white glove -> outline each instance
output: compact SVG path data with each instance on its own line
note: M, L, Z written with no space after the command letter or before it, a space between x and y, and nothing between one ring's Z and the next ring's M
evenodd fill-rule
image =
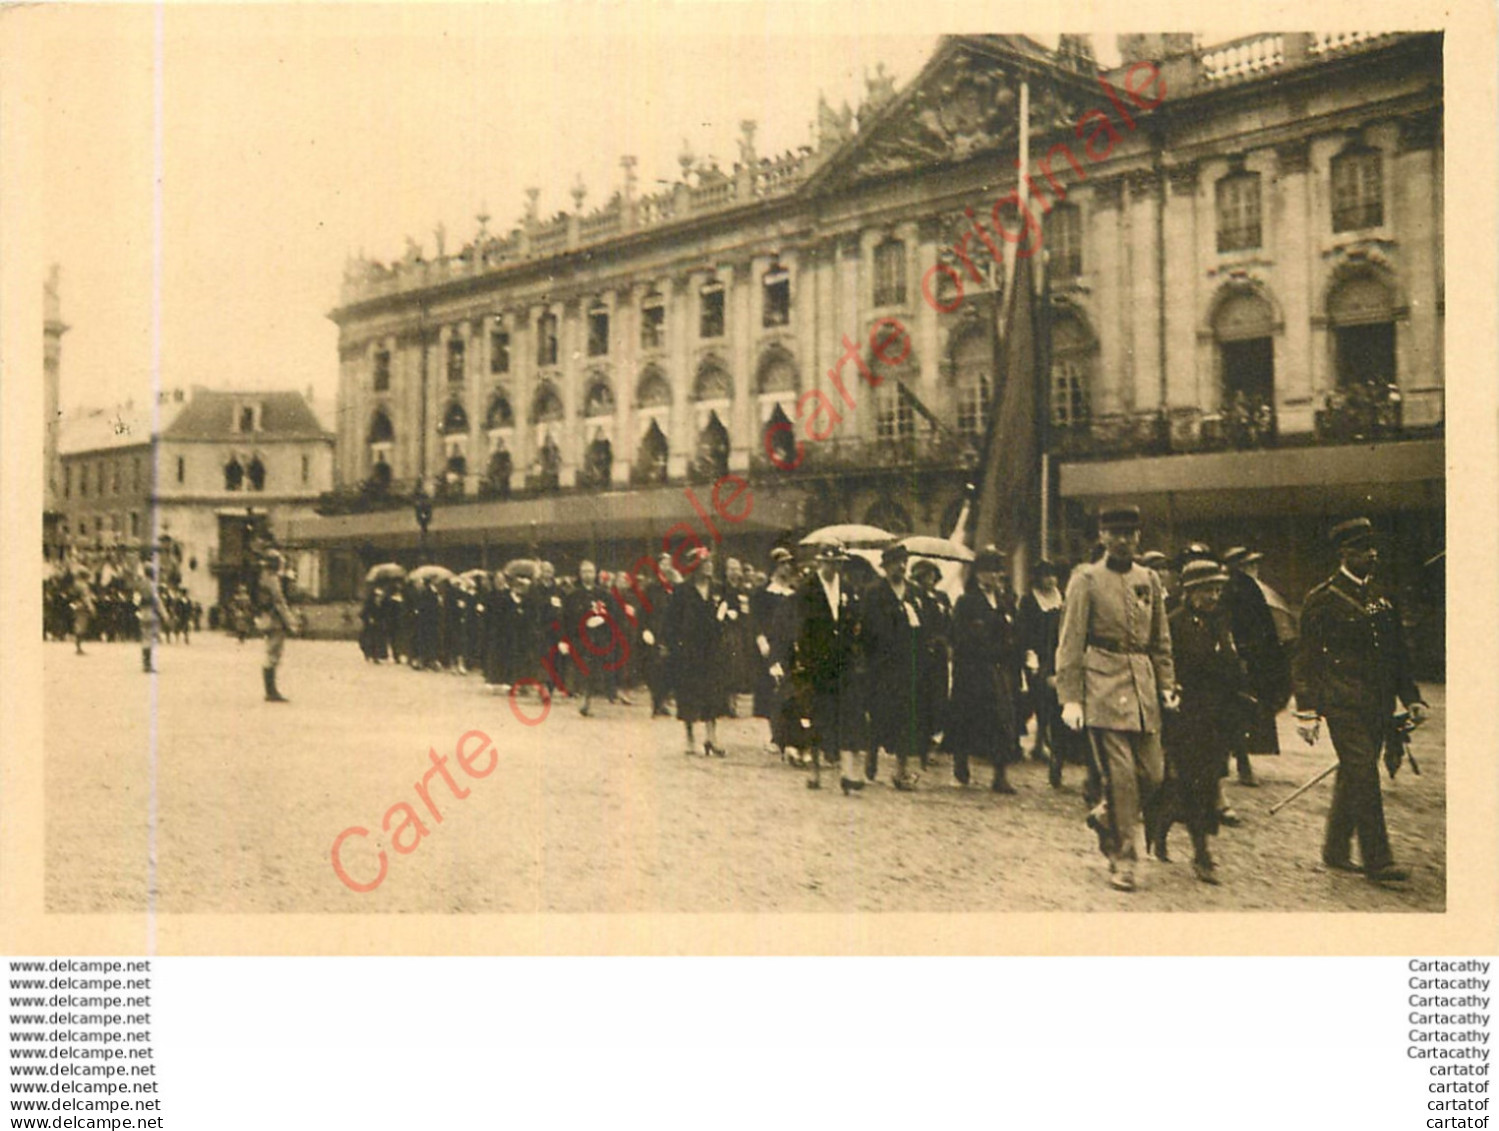
M769 667L769 674L778 681L784 677L784 670L779 662Z
M649 630L644 630L642 634L642 641L648 646L654 646L655 642L655 638L653 632Z
M1039 659L1037 655L1034 651L1027 651L1025 657L1024 665L1027 671L1034 673L1039 672Z
M1162 706L1166 711L1175 712L1179 710L1180 706L1180 699L1179 694L1175 689L1171 689L1164 692L1161 697Z
M565 641L561 641L558 648L560 654L565 656L570 655L571 651L570 645Z
M1077 702L1070 702L1063 705L1061 715L1063 723L1070 729L1074 731L1080 731L1083 726L1083 711L1082 704Z
M768 658L770 653L770 647L766 638L763 635L757 638L757 646L762 658Z
M1297 732L1308 745L1314 745L1319 741L1321 720L1319 716L1312 714L1297 714Z

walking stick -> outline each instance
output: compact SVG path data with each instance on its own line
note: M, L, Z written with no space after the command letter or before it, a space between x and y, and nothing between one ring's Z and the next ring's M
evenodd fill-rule
M1270 807L1269 812L1272 817L1280 810L1334 772L1340 763L1334 762L1281 801Z

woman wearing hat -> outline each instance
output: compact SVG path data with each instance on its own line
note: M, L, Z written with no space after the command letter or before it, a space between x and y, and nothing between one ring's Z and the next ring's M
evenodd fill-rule
M716 740L716 720L728 713L728 692L723 652L723 627L730 610L723 588L713 578L711 552L699 544L686 554L688 577L673 590L664 621L663 633L679 717L686 729L686 754L696 753L694 723L704 723L703 753L707 756L725 757L725 751Z
M1060 725L1060 707L1055 688L1055 654L1060 635L1063 599L1057 580L1057 568L1051 562L1042 560L1033 568L1031 590L1019 600L1017 614L1017 629L1030 691L1030 708L1036 718L1036 734L1033 757L1049 756L1049 781L1053 788L1061 787L1064 756L1070 746L1066 729Z
M834 541L818 545L815 572L804 581L788 606L788 624L783 636L786 649L776 660L771 673L787 679L798 716L810 726L808 763L813 772L806 785L810 789L821 789L820 758L838 758L841 788L846 796L864 787L854 765L854 752L862 742L864 700L856 672L859 624L858 603L841 571L850 557L841 543Z
M753 694L753 712L756 717L769 720L770 746L785 759L789 749L802 749L805 740L800 733L798 713L788 709L788 696L782 680L778 680L769 672L775 658L786 651L788 643L784 638L789 619L784 611L795 594L793 586L795 574L794 553L786 547L776 546L770 553L772 572L769 583L752 593L750 609L750 626L759 660Z
M1159 859L1167 859L1167 835L1177 819L1186 824L1192 842L1194 873L1204 883L1219 883L1207 839L1219 830L1219 782L1227 772L1229 755L1245 713L1249 688L1247 673L1237 649L1223 597L1230 575L1215 561L1200 559L1187 563L1181 574L1183 604L1169 618L1180 704L1177 712L1164 717L1164 738L1167 772L1166 795L1146 833Z
M923 770L930 765L932 747L938 733L943 729L947 710L950 678L952 603L947 594L937 587L941 579L941 569L931 560L918 559L908 570L920 604L922 624L919 633L919 687L917 699L919 753Z
M897 772L892 784L899 790L914 789L915 777L907 768L910 755L925 753L927 743L919 738L919 673L921 614L919 598L905 577L909 551L900 545L887 548L881 556L885 578L867 589L861 603L862 648L867 661L867 706L870 728L865 775L871 782L877 775L879 750L883 749L897 757Z
M1021 661L1012 605L1003 589L1004 563L999 551L987 548L973 562L971 584L957 602L953 615L953 666L952 691L943 745L954 757L954 776L959 785L968 785L970 758L989 760L994 768L991 790L1012 795L1016 789L1007 781L1006 762L1016 746L1018 731L1015 693Z

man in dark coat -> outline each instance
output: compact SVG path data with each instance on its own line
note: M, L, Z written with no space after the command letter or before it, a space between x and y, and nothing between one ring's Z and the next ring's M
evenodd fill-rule
M1365 517L1338 524L1331 536L1340 556L1340 570L1309 593L1302 607L1301 636L1293 670L1299 733L1310 744L1315 744L1323 717L1337 754L1338 767L1322 853L1325 866L1340 871L1357 871L1351 860L1350 841L1357 834L1363 872L1370 881L1383 884L1408 880L1408 872L1394 865L1384 818L1378 771L1380 756L1387 744L1400 744L1400 738L1392 733L1397 701L1404 704L1412 725L1424 721L1428 708L1410 674L1397 604L1375 574L1378 557L1371 521ZM1385 757L1393 775L1400 749L1398 745Z
M640 642L645 652L642 661L643 674L651 697L652 718L669 716L667 702L671 695L670 662L665 650L664 623L672 592L680 580L671 566L671 555L662 553L658 565L660 570L643 579L640 616Z
M585 717L591 716L594 696L609 696L611 685L606 662L618 663L623 657L611 660L609 654L614 648L610 621L613 615L607 603L608 593L597 584L597 567L592 561L584 560L579 565L577 586L564 599L562 622L564 633L576 642L576 650L570 645L573 675L569 678L569 691L584 698L579 713Z
M965 787L970 781L969 765L972 758L988 759L993 765L992 791L1008 794L1017 792L1007 779L1006 765L1014 749L1018 733L1015 687L1022 662L1013 611L1003 587L1004 561L998 551L991 548L980 552L974 561L972 582L954 607L952 691L943 746L953 754L955 781Z
M841 543L833 541L818 545L815 572L805 580L783 610L789 621L780 636L787 648L777 659L771 674L789 680L791 692L810 728L812 776L806 781L809 789L821 788L820 757L838 756L841 788L846 796L864 787L855 769L854 754L862 738L864 700L857 673L859 636L857 599L845 586L841 571L849 556Z
M933 743L945 724L950 686L952 602L946 593L936 587L941 575L939 567L929 560L919 560L908 569L917 594L922 622L918 633L919 641L917 712L917 736L921 766L926 769L930 764Z
M882 553L882 568L886 576L864 592L860 607L862 647L866 663L866 687L869 734L865 776L870 782L877 778L879 750L895 754L898 768L893 783L898 790L913 790L916 778L908 768L908 758L926 748L918 738L921 609L917 593L905 578L909 553L903 546L892 546Z
M1194 873L1204 883L1219 883L1207 839L1219 831L1218 784L1227 771L1228 757L1241 727L1250 693L1246 669L1238 653L1227 610L1221 600L1230 576L1215 562L1197 559L1184 567L1180 579L1184 604L1170 615L1170 629L1180 704L1178 711L1166 717L1164 736L1167 767L1165 798L1154 826L1146 831L1159 859L1167 860L1167 837L1174 821L1185 823L1192 841Z
M774 657L786 654L788 642L780 637L788 619L780 611L796 596L792 583L795 574L794 555L790 549L778 546L771 551L772 574L767 584L754 592L751 598L750 625L759 662L753 697L753 715L768 720L770 732L770 745L782 758L787 758L789 749L802 750L806 741L800 732L798 711L788 708L789 698L784 680L778 680L770 672Z
M725 592L713 577L711 553L699 545L688 552L688 576L674 588L663 625L663 637L676 699L678 717L686 729L686 754L695 754L694 723L703 722L705 732L704 755L724 757L726 752L716 739L716 721L728 713L729 681L723 646L723 628L729 608Z
M1289 666L1268 603L1258 582L1244 570L1245 565L1260 561L1262 556L1243 547L1235 547L1225 553L1224 564L1229 567L1230 575L1224 598L1240 654L1246 665L1257 705L1255 710L1245 715L1243 732L1236 741L1234 754L1240 785L1257 786L1250 760L1250 754L1279 754L1276 716L1290 696Z

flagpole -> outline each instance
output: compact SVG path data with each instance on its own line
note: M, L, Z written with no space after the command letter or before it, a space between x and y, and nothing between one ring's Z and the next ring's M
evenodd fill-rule
M1028 166L1030 134L1029 123L1029 82L1023 79L1020 84L1019 99L1019 134L1018 147L1019 165L1016 184L1017 202L1023 199L1025 188L1024 177ZM1017 245L1011 241L1004 251L1004 296L1008 299L1015 274Z
M1017 212L1028 212L1029 208L1025 201L1030 142L1030 97L1028 80L1021 79L1019 95L1018 166L1016 173L1016 190ZM1013 582L1017 594L1023 592L1029 581L1028 540L1022 540L1018 545L1010 547ZM1010 295L1017 269L1018 243L1012 243L1008 249L1005 294L1005 302L1013 301L1017 304L1014 308L1017 312L1021 309L1018 304L1023 300L1034 312L1034 295ZM1007 375L1007 379L1013 379L1013 375Z

